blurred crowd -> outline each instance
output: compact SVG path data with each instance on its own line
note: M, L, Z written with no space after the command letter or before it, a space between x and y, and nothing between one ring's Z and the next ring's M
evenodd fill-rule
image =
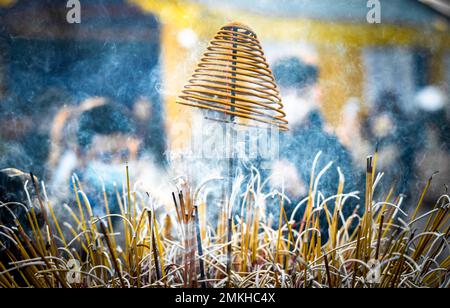
M336 127L332 127L324 120L320 97L321 89L318 80L319 72L315 64L307 63L296 57L290 57L278 61L274 66L274 73L281 91L290 129L280 144L281 160L273 170L284 177L284 184L292 196L304 196L309 188L312 164L317 153L321 151L321 156L316 165L316 174L330 162L334 162L320 181L325 196L331 196L337 192L339 177L345 178L346 192L357 191L363 194L367 156L377 153L377 172L383 172L383 177L376 192L385 197L391 188L395 195L403 194L408 205L416 202L428 179L437 171L431 191L428 195L430 201L447 191L448 179L450 175L450 114L445 89L432 85L427 86L417 92L413 101L409 102L412 107L407 111L403 109L400 103L400 94L386 88L371 106L364 105L356 98L349 99L343 109L340 124Z
M116 197L117 193L121 194L126 177L126 165L128 165L129 175L140 190L150 192L156 196L168 194L162 186L166 165L159 145L164 136L161 128L157 142L151 139L149 129L152 118L152 103L145 97L138 97L131 108L108 97L92 97L76 102L62 90L51 87L31 103L33 107L20 109L20 101L12 101L2 104L0 127L2 131L0 145L1 149L0 170L5 177L0 186L7 187L11 172L10 168L15 168L27 174L31 172L45 182L47 195L54 201L59 201L70 204L75 198L74 183L79 187L83 182L83 188L96 215L104 214L104 206L95 206L103 200L102 190L109 196L111 212L119 212L119 205ZM15 200L22 202L27 203L26 200ZM29 181L28 188L32 190ZM23 185L18 189L23 190Z
M345 178L345 192L361 191L365 180L365 157L377 151L378 155L378 170L385 174L379 191L385 194L390 188L413 199L417 197L429 177L436 171L440 171L433 195L444 193L450 170L450 123L447 98L444 89L431 85L420 90L412 103L414 112L404 112L399 103L399 94L387 89L372 106L365 106L355 98L350 99L343 110L339 127L332 127L324 120L318 78L320 73L315 65L296 57L287 57L279 60L271 65L281 92L290 130L280 136L280 159L273 162L271 181L273 187L279 186L282 177L287 194L294 200L299 200L307 194L314 160L319 150L321 154L316 166L316 174L330 162L334 163L320 180L321 191L326 196L335 195L340 178ZM48 88L28 104L21 103L19 96L9 96L1 105L0 131L1 169L11 167L33 173L46 182L53 197L66 199L73 193L72 186L74 181L85 183L88 190L103 190L110 195L115 195L121 188L125 175L124 166L127 161L134 182L144 186L142 190L170 196L161 186L166 173L165 149L157 146L165 134L164 127L159 127L159 133L150 135L148 123L152 121L152 102L145 97L138 97L130 107L107 97L89 97L78 102L59 88ZM91 203L102 202L92 197Z

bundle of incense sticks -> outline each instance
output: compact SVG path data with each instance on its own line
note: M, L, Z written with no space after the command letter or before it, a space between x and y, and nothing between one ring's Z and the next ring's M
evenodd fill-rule
M198 213L198 209L191 198L192 193L188 187L185 185L184 194L182 190L178 191L178 201L174 193L172 193L176 213L180 227L181 227L184 244L184 287L196 287L197 285L196 255L196 248L199 255L199 261L201 262L202 249L200 227ZM203 287L205 284L205 277L204 265L200 265L202 277L201 278Z
M355 209L352 216L344 217L342 211L348 199L358 197L358 192L346 192L344 178L340 177L336 195L324 200L320 195L315 179L325 170L315 170L320 154L313 165L309 195L294 207L306 211L300 222L293 222L284 209L286 199L282 193L263 193L256 179L259 175L253 174L242 194L232 196L241 207L241 212L232 219L228 206L220 208L218 225L205 219L205 212L212 209L199 194L186 184L172 194L177 224L163 223L157 218L173 214L157 212L164 208L155 205L151 199L131 189L131 180L128 176L120 192L116 186L117 201L121 213L111 213L108 198L104 188L99 193L103 197L106 216L95 217L80 180L76 175L72 179L75 201L73 206L53 204L46 194L45 183L35 181L30 187L36 191L38 207L47 211L43 227L39 228L37 214L33 206L27 211L25 221L16 217L14 227L0 223L0 287L95 287L247 287L315 287L334 288L387 287L404 288L427 287L450 288L449 225L449 212L450 196L446 193L437 199L430 211L424 211L424 201L432 181L432 175L419 195L413 215L408 215L402 207L404 196L394 196L394 185L388 190L374 193L379 178L376 174L377 153L368 160L366 175L366 195L361 199L366 209ZM263 209L265 198L278 197L279 207L276 228ZM328 222L326 230L320 227L318 218L325 216ZM58 214L62 209L69 214L69 218L62 218ZM11 207L16 205L0 202L0 207ZM328 232L328 241L323 241L323 232ZM68 267L75 261L81 268ZM81 280L69 279L75 273ZM335 209L328 208L332 201ZM5 245L4 241L10 241L11 245Z

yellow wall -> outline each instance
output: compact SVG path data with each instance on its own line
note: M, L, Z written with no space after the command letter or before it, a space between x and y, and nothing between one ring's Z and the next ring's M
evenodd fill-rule
M326 45L326 46L319 46L320 88L322 92L321 99L323 112L326 118L331 125L335 125L339 124L340 116L340 112L342 108L347 101L349 97L356 97L363 100L363 68L361 56L361 49L354 46L339 47L341 46Z

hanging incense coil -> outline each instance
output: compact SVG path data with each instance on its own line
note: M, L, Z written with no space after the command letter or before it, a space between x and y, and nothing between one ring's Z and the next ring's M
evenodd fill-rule
M261 45L253 31L244 25L236 23L231 23L221 28L211 41L207 49L196 68L192 77L185 86L177 102L186 105L200 108L224 115L228 115L232 122L246 124L251 121L277 127L281 130L288 129L279 92L272 73L266 60Z

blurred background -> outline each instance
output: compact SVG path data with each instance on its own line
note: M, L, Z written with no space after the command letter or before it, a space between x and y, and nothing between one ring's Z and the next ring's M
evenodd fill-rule
M157 166L165 166L168 151L180 150L190 138L189 115L175 101L211 38L221 26L231 21L239 21L251 27L258 36L271 68L284 59L298 59L301 64L297 70L312 66L316 74L314 98L323 121L322 132L334 137L353 161L354 169L363 172L365 168L365 158L378 146L380 153L380 168L390 175L385 181L404 181L402 189L416 195L433 172L439 170L433 194L443 193L450 174L450 128L448 96L450 77L450 26L448 1L423 1L411 0L379 1L379 23L370 23L368 17L375 1L357 0L220 0L81 0L80 23L69 23L66 18L70 8L65 0L0 0L0 168L13 167L26 171L31 170L42 179L59 183L77 169L87 170L90 161L97 159L107 166L116 160L142 160L146 157ZM106 150L101 135L112 135L118 143ZM303 105L299 103L288 116L301 110Z

